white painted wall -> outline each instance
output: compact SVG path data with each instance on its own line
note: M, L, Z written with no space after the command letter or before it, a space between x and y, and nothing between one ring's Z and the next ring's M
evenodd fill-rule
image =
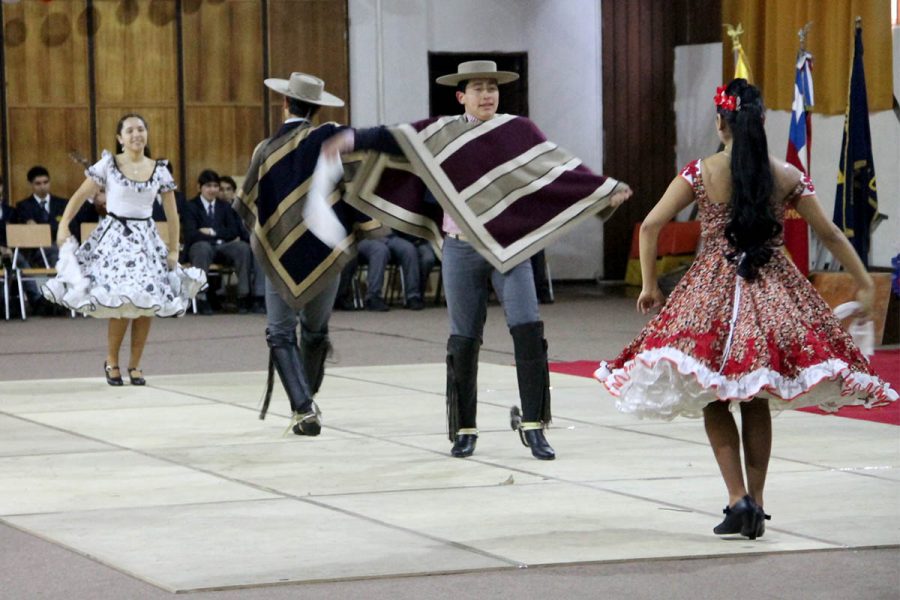
M715 80L721 72L721 48L717 43L676 48L676 95L678 168L694 158L712 153L717 145L713 125L712 98L719 83L710 81L710 70L715 69ZM870 266L890 267L892 257L900 253L900 141L900 123L892 110L870 113L870 124L878 189L879 211L889 217L872 236ZM811 164L811 174L822 208L829 217L833 214L836 184L844 120L844 115L823 115L813 112L812 125L813 134ZM766 128L770 152L777 156L786 156L791 112L768 110ZM893 27L893 69L895 96L900 96L900 27ZM708 69L698 69L696 65L709 65ZM869 79L876 75L867 73Z
M600 0L349 0L350 30L351 123L355 126L407 122L428 116L428 52L528 52L530 116L550 139L575 153L594 171L602 173L602 112L600 34ZM602 275L602 223L593 219L547 250L554 279L588 279Z
M427 52L432 51L469 51L528 52L531 117L552 140L577 154L589 168L602 173L602 81L600 0L349 0L351 93L353 103L352 124L356 126L404 122L425 118L428 112ZM678 124L678 166L716 146L710 119L712 100L721 66L721 50L718 43L676 48L676 108ZM873 236L871 265L887 267L900 250L900 126L892 111L871 114L875 166L878 179L880 211L890 217ZM548 249L554 279L584 279L602 276L602 224L592 220ZM832 213L843 117L813 114L812 176L826 214ZM769 111L766 127L772 153L782 155L786 150L790 112ZM900 86L900 28L894 27L894 86Z

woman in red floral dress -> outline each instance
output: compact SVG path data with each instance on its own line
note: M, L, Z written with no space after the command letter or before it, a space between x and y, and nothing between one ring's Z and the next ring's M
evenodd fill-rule
M858 318L871 318L874 284L845 235L821 212L811 180L794 167L769 155L764 128L764 108L758 88L736 78L727 87L718 89L716 126L725 150L687 165L644 221L640 233L640 253L643 287L636 306L644 314L660 306L661 311L614 361L601 363L595 375L617 399L617 409L640 416L671 419L677 416L704 417L706 431L728 491L724 521L713 530L718 534L740 533L754 540L764 532L763 492L771 449L771 411L816 406L830 411L851 403L871 406L897 399L897 393L875 375L868 363L822 298L781 249L783 216L787 207L796 210L857 282ZM657 283L656 262L659 229L693 201L698 201L703 240L696 261L666 301ZM740 407L743 436L739 434L730 408L733 401ZM740 460L743 445L746 481Z

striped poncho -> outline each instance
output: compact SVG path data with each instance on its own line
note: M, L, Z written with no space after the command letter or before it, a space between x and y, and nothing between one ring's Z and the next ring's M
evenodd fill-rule
M251 234L251 245L267 276L281 297L293 308L300 309L325 286L332 277L336 277L355 252L355 238L358 231L376 228L381 226L341 200L342 185L327 199L346 231L346 238L334 248L326 244L310 232L303 218L303 210L322 142L339 131L338 126L328 123L314 128L300 121L286 124L272 137L260 143L254 151L250 167L241 190L234 202L234 208L238 211Z
M434 118L414 123L387 127L405 156L400 157L382 152L358 152L345 156L345 168L350 166L345 201L388 226L427 239L440 249L442 210L449 214L475 249L498 270L506 272L568 232L583 219L595 214L605 219L613 212L610 199L619 181L593 173L571 154L548 140L529 119L508 115L498 115L489 121L470 123L463 116ZM427 201L426 188L431 191L438 204Z

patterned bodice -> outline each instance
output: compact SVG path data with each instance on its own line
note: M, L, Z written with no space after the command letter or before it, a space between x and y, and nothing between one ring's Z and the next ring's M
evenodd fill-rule
M729 203L717 203L710 200L707 194L702 175L702 159L696 159L684 167L680 174L693 188L694 198L698 205L698 214L701 225L701 235L704 249L726 245L725 230L729 217L730 207ZM815 194L814 186L807 175L803 175L800 182L785 198L773 200L773 207L774 215L778 222L783 225L786 210L792 209L798 198ZM773 245L778 246L783 245L783 239L781 235L771 241Z
M84 173L106 190L107 209L110 213L122 217L142 219L151 218L153 205L156 195L177 189L175 183L166 166L167 161L158 159L150 179L143 181L136 181L129 178L120 171L113 155L104 150L100 161L91 166Z

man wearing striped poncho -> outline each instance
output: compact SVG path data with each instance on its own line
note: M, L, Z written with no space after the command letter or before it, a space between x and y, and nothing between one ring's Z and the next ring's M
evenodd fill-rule
M593 173L576 158L546 139L529 119L496 113L499 102L498 86L518 79L518 73L497 70L493 61L470 61L459 65L458 72L438 78L437 83L456 87L456 99L466 108L463 116L436 118L399 126L343 131L324 144L322 154L348 153L343 160L351 174L345 201L390 227L428 239L442 252L442 274L450 321L450 334L447 350L447 404L448 430L454 457L472 456L477 440L477 365L491 284L502 302L513 342L522 412L517 405L511 408L511 424L536 459L553 460L556 454L543 433L551 417L546 343L540 318L529 257L594 213L606 217L632 193L626 184Z
M272 391L274 373L276 369L290 401L293 416L287 431L297 435L316 436L321 430L320 412L313 400L324 375L324 363L329 349L328 324L338 287L340 271L355 251L354 232L380 226L343 202L337 191L327 199L338 220L339 240L333 244L323 242L309 230L309 194L313 174L322 142L341 129L331 122L315 127L310 122L321 106L343 106L343 101L325 91L322 80L307 74L294 72L289 79L266 79L264 84L282 95L284 123L274 135L260 143L254 151L246 178L234 205L251 233L251 247L266 274L267 341L270 348L269 373L266 394L260 418L264 418ZM296 334L299 322L301 332L299 342Z

